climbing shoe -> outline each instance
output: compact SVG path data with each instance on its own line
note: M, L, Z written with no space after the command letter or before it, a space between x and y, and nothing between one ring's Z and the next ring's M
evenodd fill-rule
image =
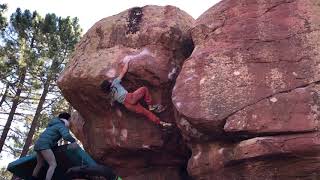
M167 123L167 122L160 121L160 125L163 127L171 127L173 125L171 123Z
M156 113L160 113L166 110L166 107L160 104L155 104L157 105L153 105L149 106L149 110L155 112Z

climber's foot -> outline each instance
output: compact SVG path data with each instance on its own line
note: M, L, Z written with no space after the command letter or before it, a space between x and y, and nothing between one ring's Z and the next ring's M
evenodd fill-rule
M151 105L149 106L149 110L155 112L156 113L160 113L166 110L166 106L164 106L160 104L155 104L157 105Z
M162 127L171 127L172 125L173 124L169 123L161 121L160 124Z

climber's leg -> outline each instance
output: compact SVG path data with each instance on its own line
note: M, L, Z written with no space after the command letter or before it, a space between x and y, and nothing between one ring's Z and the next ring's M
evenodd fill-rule
M41 168L44 164L44 160L40 152L37 152L37 162L36 166L33 171L32 176L33 177L35 178L38 177L39 172Z
M50 149L45 149L47 150L42 150L41 153L42 155L49 165L49 167L47 171L46 178L46 180L51 180L54 173L55 169L57 165L55 157L53 151Z
M135 91L132 93L128 93L126 97L127 98L129 99L127 100L130 104L134 104L138 103L139 100L143 98L145 102L149 105L152 105L152 98L150 93L147 87L141 87L139 88Z
M139 114L141 114L147 117L148 119L157 124L160 124L160 119L155 115L151 112L146 109L140 104L139 103L135 104L132 104L128 103L125 99L124 106L129 110L135 112Z
M132 93L128 93L126 96L126 101L130 104L137 104L139 100L143 98L146 103L147 103L149 110L158 113L163 112L166 108L166 107L160 104L153 104L151 95L147 87L141 87Z

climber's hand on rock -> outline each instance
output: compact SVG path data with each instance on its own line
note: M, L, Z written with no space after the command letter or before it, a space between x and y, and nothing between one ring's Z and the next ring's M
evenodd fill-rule
M114 106L114 102L112 102L114 101L110 102L110 106L113 107Z
M80 146L75 142L70 144L69 144L67 148L70 149L76 149Z
M122 61L124 64L128 64L131 60L132 58L129 56L125 56Z
M148 49L146 48L144 48L140 53L140 55L150 55L150 53Z

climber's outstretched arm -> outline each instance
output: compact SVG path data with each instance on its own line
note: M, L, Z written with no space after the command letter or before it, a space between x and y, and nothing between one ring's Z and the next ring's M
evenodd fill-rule
M147 50L149 49L143 49L139 54L133 55L129 55L125 56L122 62L126 63L125 64L118 78L121 80L124 76L128 70L129 64L130 61L135 59L140 58L146 55L151 55L149 51Z
M121 80L125 75L128 70L129 66L129 61L127 61L122 69L122 70L118 78Z

